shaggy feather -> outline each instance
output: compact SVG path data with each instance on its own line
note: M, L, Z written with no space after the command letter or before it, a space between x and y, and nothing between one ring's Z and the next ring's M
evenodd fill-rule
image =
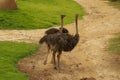
M47 34L53 34L59 32L59 29L53 28L48 29L45 33L45 34L49 35Z
M43 43L44 42L48 45L54 46L55 50L56 48L58 53L59 50L68 51L70 51L75 47L79 40L79 35L77 34L74 36L71 35L67 33L55 33L57 34L52 34L46 35L42 38L40 39L40 43Z
M52 28L48 29L45 33L47 35L52 34L56 34L54 33L60 32L61 29L62 29L62 33L68 33L68 30L65 28L56 29L57 28Z

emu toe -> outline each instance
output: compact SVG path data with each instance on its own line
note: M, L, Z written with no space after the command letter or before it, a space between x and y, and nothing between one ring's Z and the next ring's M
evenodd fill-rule
M47 63L47 61L43 61L45 62L42 64L46 65Z

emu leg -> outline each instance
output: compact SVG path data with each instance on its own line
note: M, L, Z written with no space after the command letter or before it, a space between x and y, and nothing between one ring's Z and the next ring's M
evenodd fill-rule
M48 57L48 54L47 54L44 61L44 65L46 65Z
M48 57L48 54L47 54L44 61L44 65L46 65ZM50 53L50 48L48 46L48 53Z
M56 52L53 52L53 60L54 68L57 69L56 64L56 59L55 58Z
M51 64L54 64L54 60L52 55L51 62Z
M58 64L58 69L60 73L60 60L61 52L59 52L58 56L57 54Z

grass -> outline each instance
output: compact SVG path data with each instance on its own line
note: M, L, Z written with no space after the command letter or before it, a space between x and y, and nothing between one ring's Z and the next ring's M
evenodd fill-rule
M108 49L110 52L120 54L120 33L116 34L116 37L111 39L110 40L108 45ZM114 2L110 2L110 6L111 5L119 9L120 9L120 0L118 0Z
M48 28L53 26L57 26L60 25L60 16L61 14L65 14L68 16L65 19L65 24L66 24L70 23L74 21L74 16L77 12L80 16L79 18L81 19L85 12L84 11L82 7L74 1L72 0L17 0L18 8L17 10L11 10L13 11L7 10L1 10L0 13L0 29L35 29Z
M115 53L120 54L120 33L114 38L110 39L108 47L108 50L112 52L113 53Z
M21 72L17 69L17 65L16 65L19 60L24 57L32 55L38 48L38 45L37 44L29 43L23 43L19 42L21 43L15 42L0 42L0 47L1 45L0 52L0 80L28 80L28 76L25 74Z
M114 6L119 9L120 9L120 0L118 0L114 2L110 2L110 4Z

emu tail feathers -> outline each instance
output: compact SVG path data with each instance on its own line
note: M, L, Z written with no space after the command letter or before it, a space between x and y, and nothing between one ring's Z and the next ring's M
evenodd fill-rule
M41 44L45 42L46 42L46 36L44 36L39 40L39 44Z

